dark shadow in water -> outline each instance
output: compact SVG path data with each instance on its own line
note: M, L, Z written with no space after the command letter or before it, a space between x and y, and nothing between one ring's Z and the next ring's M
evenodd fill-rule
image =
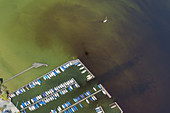
M152 90L151 84L152 86L154 83L155 82L151 80L149 81L141 82L133 83L129 89L128 90L124 90L123 93L120 94L115 96L119 99L117 100L120 101L128 99L130 97L134 97L132 96L137 97L135 96L140 97L140 95L142 95L147 91Z
M90 53L86 51L84 52L86 56L90 55L88 54Z
M106 72L102 74L97 76L96 79L101 82L103 82L103 83L108 81L110 80L114 80L114 78L118 76L123 72L126 70L133 68L135 65L135 64L139 63L140 59L142 56L142 55L136 55L133 57L134 58L128 61L123 63L124 64L118 65L116 66ZM78 58L83 61L89 60L88 59L88 57L82 56L84 57ZM100 69L106 69L107 65L101 65ZM94 57L98 57L100 56L96 56ZM101 62L99 61L98 61L99 63ZM93 67L92 68L93 70Z
M3 78L0 78L0 84L4 83L3 82Z
M6 92L8 96L9 92L9 91L7 90Z
M152 82L154 81L147 81L143 83L139 83L137 84L132 86L131 91L132 91L134 95L139 95L143 94L152 87L149 86L154 83Z
M105 82L109 80L110 80L110 78L114 79L116 77L120 75L120 73L124 71L133 67L134 65L134 61L132 60L130 61L128 61L123 64L117 66L112 68L112 69L101 75L100 74L100 78L99 78L101 82Z

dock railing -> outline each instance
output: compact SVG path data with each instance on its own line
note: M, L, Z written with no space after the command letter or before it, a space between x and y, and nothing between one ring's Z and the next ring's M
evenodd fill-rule
M120 109L121 113L123 113L123 111L117 103L118 102L115 102L116 106Z

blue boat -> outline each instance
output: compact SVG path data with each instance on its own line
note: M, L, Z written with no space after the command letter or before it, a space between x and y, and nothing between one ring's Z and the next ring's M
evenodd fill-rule
M45 75L45 78L49 79L47 75Z
M82 94L79 96L82 98L86 97Z
M37 110L37 106L35 105L34 106Z
M43 103L44 104L46 104L44 100Z
M72 91L70 87L68 87L69 91Z
M75 106L72 107L75 112L77 110L73 107Z
M46 97L47 94L48 93L44 93Z
M79 109L75 106L74 106L77 111Z
M64 94L60 91L58 92L62 95Z
M41 106L42 102L42 101L40 101L39 103Z
M75 102L79 101L75 98L73 98L74 102Z
M42 106L44 103L42 100L41 102Z
M62 105L66 108L68 107L64 104Z
M28 85L27 86L30 90L30 86Z
M62 65L62 69L65 70L65 69Z
M81 103L80 102L79 105L82 109L83 107Z
M86 91L90 94L91 95L90 91Z
M89 97L92 102L93 102L93 99L90 97Z
M97 109L96 108L96 112L99 112L101 110Z
M39 109L39 105L37 104L36 105Z
M76 88L75 84L73 84L73 87Z
M22 91L20 90L19 91L22 95Z
M56 76L57 74L57 72L55 71L53 71Z
M97 86L101 89L102 89L100 85Z
M70 102L66 102L70 105L72 104Z
M68 109L72 112L70 113L72 113L74 112L70 109Z
M52 90L55 92L56 90L53 88Z
M70 62L69 65L70 66L73 64Z
M37 100L34 96L33 100L36 102Z
M33 83L31 83L31 86L34 87Z
M80 63L78 62L73 65L78 65Z
M42 80L38 79L38 82L41 83L41 81Z
M80 101L81 100L80 97L77 97L77 100Z
M70 103L69 102L65 103L68 105L66 106L70 106Z
M22 106L25 108L26 107L24 103L22 103Z
M63 67L68 68L66 65Z
M85 96L89 96L85 93L84 92Z

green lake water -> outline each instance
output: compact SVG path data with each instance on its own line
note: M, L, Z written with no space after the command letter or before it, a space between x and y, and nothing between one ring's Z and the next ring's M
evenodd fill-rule
M170 63L169 59L170 53L169 40L170 32L170 2L167 0L159 1L149 0L151 1L143 0L139 1L135 0L71 0L17 0L0 0L0 76L5 80L25 69L32 65L35 62L40 62L49 64L49 67L41 67L41 69L34 69L18 77L6 84L9 89L17 89L20 84L26 84L25 80L30 81L36 78L63 63L76 57L80 58L95 75L97 80L101 81L106 88L115 97L125 113L169 113L168 102L170 92L169 91L169 75L170 71L168 68ZM107 15L108 21L107 23L101 23ZM15 79L21 80L17 84ZM32 73L36 74L31 78L32 74Z

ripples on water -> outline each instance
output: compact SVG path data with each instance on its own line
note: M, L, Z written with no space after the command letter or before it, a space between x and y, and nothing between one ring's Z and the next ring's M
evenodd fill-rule
M37 1L30 3L17 12L17 16L15 21L20 23L29 30L32 30L33 39L37 46L42 50L58 49L56 45L59 43L69 47L68 51L70 51L80 58L97 77L95 78L103 83L110 92L116 99L125 112L130 113L168 113L168 96L169 92L168 90L169 70L167 70L170 63L167 59L169 58L169 42L170 18L168 1L158 1L150 0L152 1L143 0L139 1L135 0L131 0L127 1L123 0L113 0L77 1L79 0L69 1L65 0L61 2L52 1L47 3L43 1L38 3ZM102 23L102 20L107 16L109 21L106 23Z

